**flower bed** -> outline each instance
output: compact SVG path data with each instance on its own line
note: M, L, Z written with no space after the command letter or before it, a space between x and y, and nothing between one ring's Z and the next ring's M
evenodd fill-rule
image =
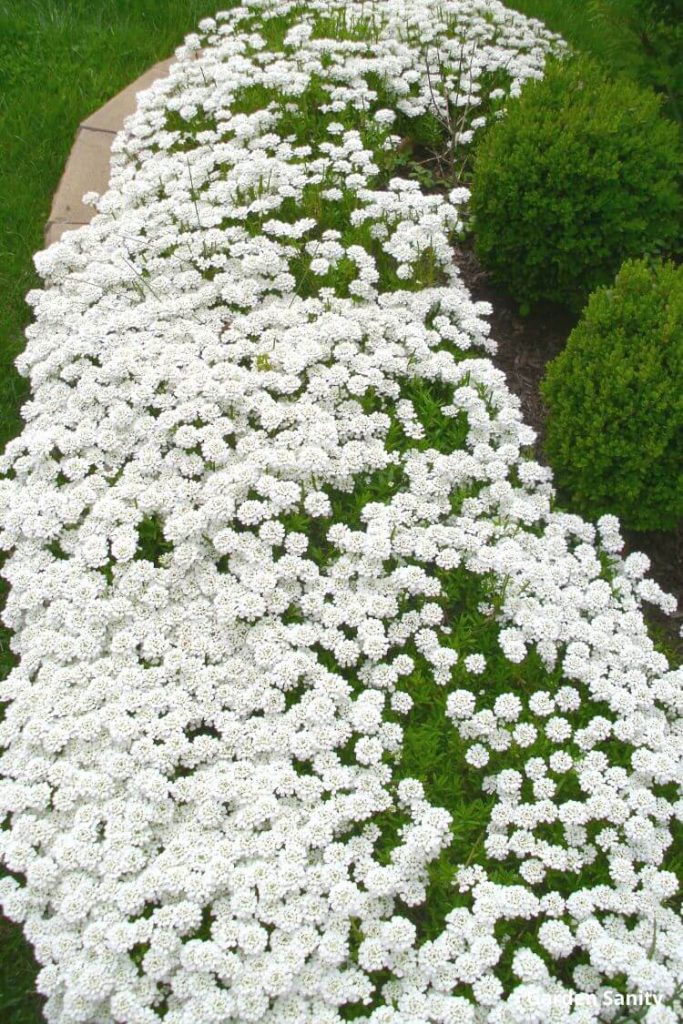
M532 435L490 354L486 304L472 302L452 263L450 240L461 226L466 190L427 194L403 175L404 139L453 129L456 157L557 43L542 27L485 0L278 4L261 0L206 21L181 50L170 77L147 92L119 140L113 180L93 222L36 257L47 288L29 295L36 315L20 365L33 386L23 431L4 457L2 543L11 553L3 570L12 587L6 614L19 664L3 687L0 855L11 875L0 884L3 906L35 946L49 1022L198 1024L262 1021L320 1024L363 1018L378 1024L608 1020L620 992L645 989L673 1008L682 975L683 928L671 907L677 883L668 859L675 813L680 679L647 638L639 602L670 606L637 555L621 561L617 521L605 516L597 527L554 510L550 474L530 457ZM669 1024L677 1012L660 1004L646 1019Z

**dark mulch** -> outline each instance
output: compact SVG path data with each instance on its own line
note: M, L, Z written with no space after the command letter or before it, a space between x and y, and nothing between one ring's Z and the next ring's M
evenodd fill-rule
M506 374L509 387L520 399L525 420L537 433L535 453L539 461L548 464L542 447L547 413L539 391L546 364L561 351L578 318L560 307L547 305L524 317L520 316L513 300L493 284L469 245L455 247L455 261L470 292L477 301L486 301L492 304L491 334L498 344L498 350L492 361ZM639 550L647 554L651 561L651 575L665 591L674 595L678 601L678 612L672 617L665 616L656 609L648 610L647 616L656 636L663 639L669 651L683 661L683 641L679 634L683 618L683 527L671 532L640 532L624 531L625 553Z
M510 389L520 398L525 420L537 432L536 456L540 462L545 462L542 446L544 434L546 411L539 392L539 386L544 374L546 363L559 354L578 318L559 307L545 306L524 317L519 315L516 303L492 283L473 250L465 245L455 248L455 260L465 284L475 300L491 302L493 310L491 317L491 335L498 344L498 350L492 361L505 372Z

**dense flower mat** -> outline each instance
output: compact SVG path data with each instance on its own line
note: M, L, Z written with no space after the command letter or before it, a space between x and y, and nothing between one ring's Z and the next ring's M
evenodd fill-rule
M560 44L541 27L488 0L281 3L251 0L208 21L182 47L170 77L148 91L117 141L115 174L93 222L35 258L47 287L29 295L36 317L21 364L33 387L23 431L4 457L2 529L17 666L0 691L8 710L1 726L0 853L9 874L0 887L4 909L35 945L47 1021L194 1024L263 1021L320 1024L363 1018L378 1024L497 1024L610 1019L616 994L646 990L657 998L646 1021L674 1024L683 973L670 846L678 792L680 679L648 638L639 606L643 599L671 608L638 554L622 560L617 520L592 525L554 510L550 473L530 458L532 433L492 362L485 304L472 302L451 261L450 241L466 216L466 190L428 194L405 175L406 145L430 133L459 159L478 130Z

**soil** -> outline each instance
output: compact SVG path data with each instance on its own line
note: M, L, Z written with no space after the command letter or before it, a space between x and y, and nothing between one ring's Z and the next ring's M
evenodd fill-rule
M536 430L535 455L539 462L549 464L543 449L547 412L540 394L540 387L546 364L562 350L578 317L557 306L548 305L540 306L528 316L520 316L516 302L492 283L470 245L455 246L454 257L464 282L475 300L488 302L492 305L491 334L498 344L498 351L492 358L495 365L505 372L510 390L520 398L525 421ZM651 560L650 576L667 592L674 595L678 602L678 611L672 616L666 616L657 609L648 607L646 617L653 628L655 639L662 639L666 649L679 663L683 661L683 640L680 635L683 618L683 524L678 530L666 532L645 532L623 531L625 543L624 554L642 550Z

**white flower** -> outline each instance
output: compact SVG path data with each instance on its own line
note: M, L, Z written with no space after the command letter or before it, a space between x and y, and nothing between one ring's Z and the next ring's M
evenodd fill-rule
M458 689L449 694L447 702L447 711L450 717L466 719L471 717L474 711L476 704L476 699L473 693L467 690L462 689Z
M473 654L466 657L464 661L465 666L468 672L475 675L479 675L483 673L486 667L486 660L484 656L480 654Z
M489 762L489 754L485 747L481 744L475 744L469 748L465 756L467 762L474 767L483 767Z
M575 944L575 940L569 928L565 924L560 921L548 921L542 925L539 931L539 939L541 943L548 951L555 958L568 956L574 948Z

